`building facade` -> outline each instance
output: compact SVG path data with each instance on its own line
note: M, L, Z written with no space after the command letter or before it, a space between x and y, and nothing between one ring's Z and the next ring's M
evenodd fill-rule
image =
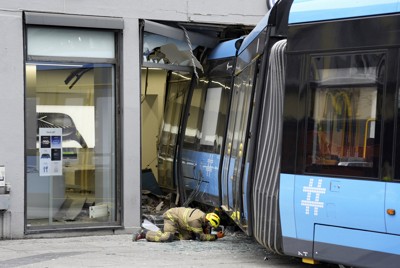
M205 1L162 1L158 0L118 1L67 1L63 0L9 1L0 0L0 7L0 78L2 82L0 105L2 130L0 134L0 227L2 240L35 236L65 236L90 232L105 233L132 232L141 225L141 173L142 167L141 101L143 41L143 30L162 34L164 24L152 22L190 23L198 29L207 28L201 35L211 35L209 24L222 26L239 24L249 27L256 24L267 11L267 3L263 1L253 1L249 4L239 0ZM166 36L170 34L171 26L167 26Z

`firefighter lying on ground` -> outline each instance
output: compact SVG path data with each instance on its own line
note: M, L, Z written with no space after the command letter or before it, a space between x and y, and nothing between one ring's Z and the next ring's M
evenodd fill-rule
M215 213L205 213L198 209L181 207L168 209L163 215L164 225L163 231L152 231L144 229L141 230L133 236L133 241L146 238L147 241L154 242L170 242L174 240L188 240L213 241L224 236L224 232L219 231L216 235L210 233L211 227L215 229L220 225L220 217Z

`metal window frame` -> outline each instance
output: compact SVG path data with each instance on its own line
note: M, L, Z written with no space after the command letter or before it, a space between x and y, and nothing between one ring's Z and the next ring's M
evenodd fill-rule
M144 27L144 31L164 36L175 39L181 41L186 42L185 32L181 29L173 27L163 24L147 20L143 20ZM195 44L207 47L214 47L218 44L219 40L213 37L199 33L187 31L189 38L193 44Z
M101 17L97 16L70 15L66 14L48 13L32 12L24 12L25 20L25 24L30 25L37 25L58 26L71 27L88 28L109 29L120 30L124 29L124 22L122 18Z

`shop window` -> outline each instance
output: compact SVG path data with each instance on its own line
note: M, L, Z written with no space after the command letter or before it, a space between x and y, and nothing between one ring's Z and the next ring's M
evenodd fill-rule
M26 209L27 230L36 229L60 228L91 225L105 225L114 224L118 221L116 187L116 116L115 112L116 94L116 64L115 33L111 31L28 26L27 31L26 92Z

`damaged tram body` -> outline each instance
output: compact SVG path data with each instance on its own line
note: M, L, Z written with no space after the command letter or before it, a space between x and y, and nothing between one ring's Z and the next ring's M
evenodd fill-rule
M267 248L275 252L299 257L308 262L320 261L360 267L395 267L400 260L400 217L396 212L400 207L400 164L396 162L400 154L399 72L400 40L399 36L400 1L388 0L381 3L365 0L356 5L345 1L330 1L280 0L247 37L221 43L208 58L205 75L192 84L183 113L174 156L174 175L182 205L187 205L194 201L207 205L222 208L241 229Z

